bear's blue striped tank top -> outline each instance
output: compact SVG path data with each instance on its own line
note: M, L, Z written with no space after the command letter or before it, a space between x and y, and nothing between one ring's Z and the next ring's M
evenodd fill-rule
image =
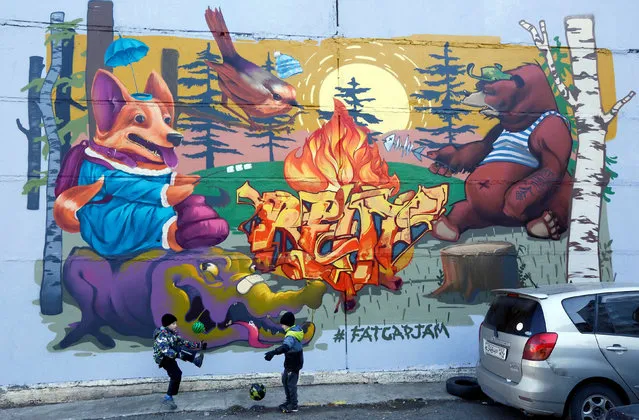
M539 167L539 161L531 152L528 145L530 136L536 127L547 117L551 115L555 115L561 117L568 124L566 118L558 112L550 110L544 113L525 130L517 132L512 132L504 130L493 143L493 149L480 164L481 165L491 162L509 162L516 163L530 167L535 168Z

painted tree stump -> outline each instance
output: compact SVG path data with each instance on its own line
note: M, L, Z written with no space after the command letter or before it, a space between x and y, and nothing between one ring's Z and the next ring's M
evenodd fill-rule
M466 301L473 300L476 294L481 291L487 291L500 288L518 287L519 281L518 275L517 252L514 243L495 241L448 246L440 251L444 276L443 284L437 289L431 293L430 297L436 297L444 293L453 291L462 293Z

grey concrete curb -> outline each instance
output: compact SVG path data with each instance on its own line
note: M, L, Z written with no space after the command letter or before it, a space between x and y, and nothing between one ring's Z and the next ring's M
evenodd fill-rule
M0 408L7 408L108 398L138 396L164 392L167 382L165 378L139 378L135 379L107 380L40 384L20 386L0 386ZM342 371L302 372L299 385L379 384L431 382L442 382L450 377L460 375L474 375L475 368L448 368L446 369L363 372ZM281 379L279 374L252 374L225 376L217 375L194 376L183 378L180 392L229 390L248 387L251 383L260 382L268 387L281 386Z

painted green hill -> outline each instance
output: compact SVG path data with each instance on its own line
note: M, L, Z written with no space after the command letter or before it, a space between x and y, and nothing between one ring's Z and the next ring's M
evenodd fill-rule
M295 194L294 190L289 187L283 176L283 161L277 162L265 162L241 164L226 167L214 168L195 172L203 178L196 188L195 193L207 196L220 215L228 221L232 229L237 229L238 225L252 216L253 212L253 206L242 204L236 204L236 190L247 181L260 193L278 190L287 191ZM434 174L424 167L403 163L389 163L390 174L395 173L399 177L401 191L414 190L420 185L427 187L448 183L450 187L447 208L447 212L451 205L464 198L464 186L463 181Z

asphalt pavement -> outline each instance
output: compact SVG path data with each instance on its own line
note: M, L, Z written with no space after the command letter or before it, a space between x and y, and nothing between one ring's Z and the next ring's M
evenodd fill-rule
M138 420L191 420L205 418L223 418L228 420L250 418L259 418L264 420L290 418L302 418L306 420L342 420L346 418L365 418L395 420L422 419L437 420L463 419L484 420L516 420L531 419L515 410L492 403L482 402L469 402L462 400L451 401L447 400L430 401L420 400L396 400L384 403L356 405L304 407L297 413L283 414L274 409L255 408L250 410L229 410L222 412L195 412L163 413L135 416L127 418Z
M192 419L205 417L216 418L249 418L258 417L262 419L280 418L284 416L299 417L306 419L329 419L358 418L409 419L415 418L444 419L525 419L524 415L515 410L486 401L466 401L447 394L444 382L422 383L324 385L299 386L300 412L283 415L276 407L283 402L284 394L282 387L270 387L262 401L254 401L249 398L247 389L215 391L185 392L176 396L177 410L171 411L162 405L162 393L129 397L110 398L16 408L0 410L0 419L111 419L120 418L148 420L155 419Z

